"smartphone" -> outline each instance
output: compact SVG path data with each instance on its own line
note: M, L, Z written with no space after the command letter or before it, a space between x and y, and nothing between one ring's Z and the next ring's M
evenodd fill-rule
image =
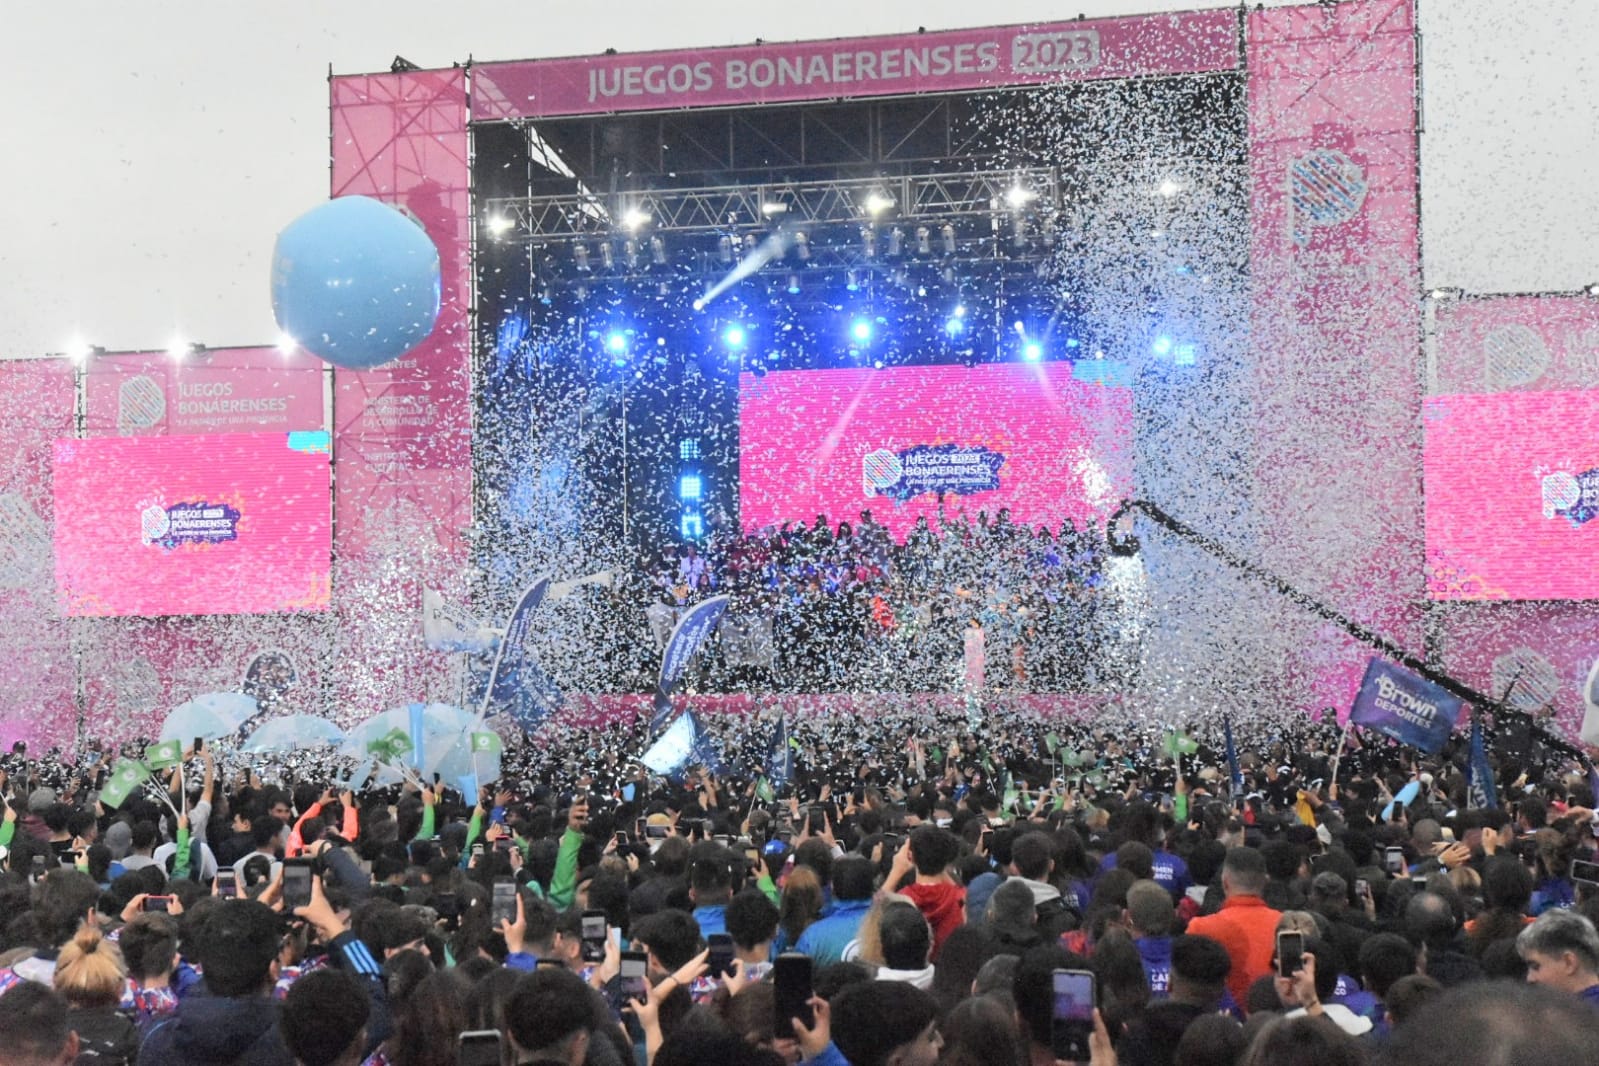
M648 956L646 952L638 952L626 951L621 954L619 976L620 980L619 993L624 1003L633 1000L646 998L648 987L646 977Z
M1094 1012L1097 1001L1096 977L1091 971L1058 969L1052 973L1052 1001L1051 1042L1053 1055L1057 1060L1088 1061L1091 1057L1090 1043L1094 1030Z
M1365 900L1371 900L1371 889L1369 881L1365 879L1357 879L1355 882L1355 892L1358 898Z
M203 751L205 742L203 737L197 737L193 739L192 750L195 755L200 755Z
M732 836L725 834L714 834L711 839L717 844L723 847L730 847L732 842Z
M1399 847L1387 847L1385 851L1385 868L1391 876L1400 876L1405 872L1406 866L1404 858L1403 849Z
M654 825L647 825L645 829L647 839L652 840L665 840L670 834L668 826Z
M501 1033L496 1030L463 1031L459 1037L456 1064L460 1066L500 1066L503 1060L503 1039Z
M581 956L584 962L601 962L605 956L606 926L606 913L601 910L586 910L582 913L580 926L581 938Z
M517 891L515 883L509 878L495 878L492 887L491 922L493 928L498 929L502 921L513 923L517 920Z
M475 858L480 858L484 853L484 845L480 842L472 845L470 854Z
M142 908L143 912L152 912L165 913L169 912L172 897L167 895L149 895L143 900Z
M1599 863L1574 859L1571 864L1571 876L1572 880L1591 885L1599 885Z
M731 935L723 933L713 933L708 936L709 951L707 976L714 978L721 978L731 974L735 957L734 941Z
M312 900L312 859L285 859L282 864L282 897L285 909L290 912L299 907L308 906Z
M238 894L237 887L237 878L235 872L230 868L223 868L218 870L215 878L218 896L225 898L236 898Z
M624 847L630 842L628 835L625 831L619 830L614 833L614 841L616 848L620 849Z
M775 1036L780 1039L797 1039L793 1021L797 1017L807 1028L816 1024L809 1001L813 996L812 983L813 963L809 956L793 952L780 955L773 963L772 975L775 995Z
M493 846L494 851L499 852L509 852L514 845L514 841L509 835L495 839Z
M1278 975L1282 977L1290 977L1303 968L1303 934L1298 932L1285 931L1277 933L1277 963Z

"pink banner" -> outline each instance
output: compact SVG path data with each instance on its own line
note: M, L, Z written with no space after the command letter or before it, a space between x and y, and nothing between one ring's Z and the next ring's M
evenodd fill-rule
M331 534L328 439L323 431L308 432L58 440L54 450L55 555L59 611L66 616L263 614L325 610L329 605Z
M87 363L84 373L86 435L93 436L191 435L324 429L324 369L321 361L301 351L285 355L270 347L210 350L176 359L164 353L131 353L100 356Z
M1435 320L1436 372L1432 393L1483 393L1507 390L1569 390L1599 388L1599 299L1583 295L1549 296L1508 296L1474 298L1437 304Z
M460 533L471 524L471 446L472 392L469 325L471 217L465 74L463 70L335 78L332 82L333 196L364 194L404 208L421 223L440 250L442 305L434 333L404 358L369 372L335 372L336 540L335 596L341 627L340 705L368 713L411 700L458 699L458 692L432 689L445 683L445 658L424 648L419 634L420 596L424 584L462 600L467 546Z
M1425 484L1428 594L1436 599L1599 600L1599 488L1599 445L1592 429L1599 416L1599 391L1527 392L1430 397L1426 402Z
M1418 200L1415 21L1412 0L1359 0L1342 4L1252 10L1247 23L1253 226L1251 253L1254 450L1254 533L1268 566L1295 584L1410 648L1421 650L1418 603L1423 597L1420 401ZM1371 651L1350 641L1328 636L1294 652L1283 681L1309 709L1343 704L1353 691Z
M740 516L746 531L827 515L835 525L866 511L901 540L923 515L936 522L940 494L949 517L1009 509L1011 520L1024 526L1046 525L1057 533L1067 519L1081 529L1094 518L1102 522L1132 487L1132 390L1075 380L1070 362L789 371L742 375L740 389Z
M966 91L1073 80L1127 78L1236 69L1239 63L1238 16L1225 10L822 41L481 64L473 66L472 105L474 121L720 106L751 106L783 102Z

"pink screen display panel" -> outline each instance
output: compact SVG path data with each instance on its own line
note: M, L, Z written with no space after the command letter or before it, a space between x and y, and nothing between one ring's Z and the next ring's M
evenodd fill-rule
M1132 390L1073 379L1071 363L1057 363L787 371L741 377L740 452L740 506L742 526L748 531L825 514L835 524L866 510L902 539L920 515L936 516L939 491L945 493L947 515L1009 508L1014 522L1058 528L1068 517L1080 528L1088 519L1103 519L1131 489Z
M326 610L329 605L331 526L328 435L318 432L57 440L54 447L55 558L59 611L67 616L248 614Z
M1427 399L1424 458L1428 594L1435 599L1571 600L1599 598L1599 444L1591 429L1599 415L1599 392L1528 392L1440 396Z

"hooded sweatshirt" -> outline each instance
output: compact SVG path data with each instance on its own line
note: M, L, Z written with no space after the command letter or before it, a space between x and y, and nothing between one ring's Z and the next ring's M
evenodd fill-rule
M279 1005L265 995L235 998L200 995L181 1000L175 1013L151 1028L146 1037L138 1059L140 1066L218 1066L235 1063L239 1066L294 1066L294 1059L284 1045L278 1025Z
M913 883L901 889L899 893L913 901L930 925L933 935L933 944L930 958L935 961L945 940L965 922L965 888L952 883Z

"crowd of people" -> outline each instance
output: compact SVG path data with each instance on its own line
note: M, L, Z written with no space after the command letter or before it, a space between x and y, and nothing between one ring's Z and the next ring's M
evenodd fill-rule
M811 522L746 533L724 524L714 530L703 552L692 544L669 550L651 571L652 619L658 644L680 611L709 595L726 592L733 598L718 654L707 659L710 687L755 685L775 691L866 692L925 690L930 676L945 688L963 665L968 630L982 629L988 687L1016 691L1077 691L1096 680L1091 674L1113 634L1105 619L1106 549L1103 531L1091 521L1079 529L1067 518L1059 530L1016 524L1007 512L946 515L942 502L935 520L920 516L902 544L866 510L854 525L819 515Z
M0 1066L70 1063L433 1066L524 1063L1040 1066L1064 1061L1189 1066L1599 1062L1599 886L1592 791L1583 777L1538 747L1495 758L1501 808L1470 808L1462 742L1430 757L1387 742L1341 745L1337 727L1302 720L1239 736L1238 780L1220 746L1188 748L1126 721L1063 722L1007 714L980 722L932 715L789 723L783 770L773 768L763 722L723 726L725 765L658 779L632 762L638 737L625 731L566 732L563 745L509 743L501 779L466 797L435 781L353 790L315 760L254 760L211 743L112 807L111 756L16 753L4 762L0 889Z

